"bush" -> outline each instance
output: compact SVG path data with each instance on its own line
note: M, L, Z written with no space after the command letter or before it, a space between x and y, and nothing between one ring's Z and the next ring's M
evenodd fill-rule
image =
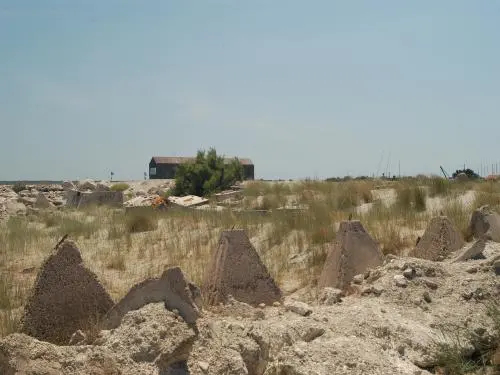
M420 212L426 210L426 192L424 189L417 186L413 187L407 185L397 191L397 202L398 206L402 209L407 210L413 209Z
M243 167L236 157L231 162L226 164L222 156L218 156L215 149L211 148L207 153L204 151L198 151L197 156L194 162L182 164L178 167L175 178L175 184L174 195L180 196L191 195L206 196L211 194L228 188L236 182L243 180Z
M13 185L12 190L16 193L18 193L22 191L27 189L27 187L25 183L21 182L17 182Z
M155 213L151 212L147 212L145 211L135 212L127 215L126 220L126 226L128 233L133 233L151 231L157 229L158 225L158 219Z
M413 192L414 200L414 204L415 210L420 212L426 210L426 192L423 188L415 187Z
M126 190L130 187L128 184L124 183L115 183L117 184L113 184L110 188L111 191L115 191L117 192L121 191L122 192Z
M430 180L430 195L433 196L440 196L448 194L451 188L451 185L449 180L443 178L435 177Z

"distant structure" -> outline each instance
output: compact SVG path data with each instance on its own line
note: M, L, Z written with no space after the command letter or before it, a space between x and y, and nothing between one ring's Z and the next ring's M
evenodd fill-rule
M174 179L175 177L176 171L179 166L184 163L195 161L196 158L192 157L164 157L154 156L149 163L149 179ZM254 180L254 165L250 159L246 158L238 158L243 167L244 177L245 180ZM232 158L225 158L225 163L231 162Z

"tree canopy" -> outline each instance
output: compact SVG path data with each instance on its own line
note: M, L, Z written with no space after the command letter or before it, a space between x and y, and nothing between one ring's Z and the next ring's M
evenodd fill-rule
M219 156L214 148L210 148L207 153L203 150L199 150L194 161L182 164L176 170L174 195L180 196L191 195L206 196L228 188L236 182L243 180L243 167L237 157L227 163L223 156Z

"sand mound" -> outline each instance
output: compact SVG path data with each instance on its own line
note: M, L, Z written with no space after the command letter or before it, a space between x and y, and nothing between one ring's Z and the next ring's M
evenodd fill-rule
M486 205L481 207L473 212L469 226L468 231L470 235L476 238L481 238L486 237L486 238L496 242L500 242L500 215L489 208L490 207Z
M202 291L205 302L210 305L227 302L228 296L232 295L236 300L255 306L261 303L270 304L281 299L282 293L272 278L246 234L244 230L229 230L222 232L218 248L206 273Z
M24 316L22 320L22 332L41 340L59 344L68 344L72 334L79 329L84 330L101 318L114 304L111 298L92 272L84 267L81 255L74 242L69 240L62 243L57 252L49 256L42 266L35 283L34 290L25 307Z
M179 267L173 267L165 271L160 278L156 278L148 279L132 287L125 297L116 304L107 314L104 324L104 329L111 329L119 326L123 317L130 311L139 309L148 304L158 302L164 302L166 308L170 310L177 309L185 321L190 324L195 323L199 315L199 310L196 302L200 297L200 291L195 285L187 281L182 271Z
M383 259L383 255L376 243L366 231L360 221L341 221L334 243L330 248L318 285L320 288L329 287L344 289L349 285L355 275L363 273L369 268L374 268L382 265Z
M442 260L449 255L449 254L458 250L464 246L464 241L460 232L450 220L445 216L439 216L431 219L431 220L423 236L415 248L411 252L409 256L436 261Z

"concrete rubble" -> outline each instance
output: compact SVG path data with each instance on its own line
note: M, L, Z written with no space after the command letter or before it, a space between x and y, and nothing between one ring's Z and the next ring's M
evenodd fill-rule
M442 336L442 327L463 327L455 333L463 335L460 346L465 354L483 350L495 333L484 302L500 300L500 281L496 268L500 259L500 244L486 240L482 258L457 261L461 248L451 258L439 262L411 257L386 257L384 263L354 277L351 286L359 292L346 294L342 290L329 287L318 290L317 297L301 299L298 294L289 295L281 302L250 304L244 303L245 293L235 297L230 293L219 305L204 307L202 315L200 290L176 267L168 269L160 278L146 280L132 288L130 292L110 310L111 323L99 331L75 330L67 344L62 346L38 340L25 334L12 334L0 340L0 373L8 375L26 373L77 374L185 374L204 375L233 374L272 375L295 374L375 374L427 375L439 372L435 353L436 343L455 343L453 337ZM484 351L485 359L491 368L498 360L498 350ZM469 331L478 335L475 341L466 340ZM220 248L225 248L223 235Z
M491 240L496 242L500 242L500 215L492 210L486 205L479 208L473 212L468 229L469 234L478 239L483 238Z

